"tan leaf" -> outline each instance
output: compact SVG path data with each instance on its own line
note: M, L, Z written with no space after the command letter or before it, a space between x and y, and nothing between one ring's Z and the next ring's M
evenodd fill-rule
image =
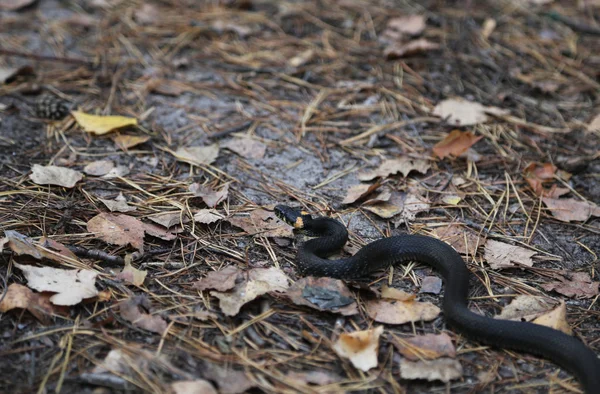
M319 386L327 385L339 382L343 380L340 376L332 373L318 370L314 371L300 372L290 371L286 373L286 378L300 385L313 384Z
M435 276L427 276L423 278L421 285L420 293L425 293L438 294L441 292L442 284L442 280Z
M249 213L237 214L226 219L232 225L241 228L249 234L259 234L266 237L281 237L292 238L294 237L293 230L290 226L283 222L272 212L261 209L256 209Z
M70 188L74 187L76 183L83 178L83 174L77 171L63 167L53 166L42 166L35 163L32 168L32 173L29 178L35 183L39 185L55 185Z
M563 222L580 221L586 221L592 216L596 217L600 216L600 207L590 202L577 200L573 198L556 199L547 197L542 197L542 200L555 218Z
M50 316L54 313L54 309L47 297L43 297L33 291L27 287L13 282L6 291L6 294L0 303L0 312L5 313L15 308L22 309L26 309L42 323L45 324L50 324L49 316Z
M168 79L156 78L152 78L146 85L146 90L162 95L175 97L180 95L185 92L193 90L193 87L183 82Z
M194 221L199 223L208 224L216 222L225 218L217 210L213 209L200 209L194 216Z
M424 197L410 193L411 194L404 194L405 199L403 205L403 209L401 214L400 219L405 219L409 221L413 221L418 213L428 211L430 207L430 203Z
M87 132L93 133L97 135L101 135L106 134L114 130L129 126L137 126L137 119L135 118L120 116L104 116L87 114L80 111L72 111L72 114L79 125Z
M255 268L247 272L248 279L236 285L233 290L227 293L223 293L212 291L211 294L220 300L219 306L223 313L229 316L236 316L243 305L266 293L275 291L280 292L286 291L289 286L287 276L278 268L273 267L271 268Z
M566 319L566 306L564 300L562 300L559 306L550 312L543 315L535 319L532 323L538 324L552 328L563 332L568 335L573 335L573 331Z
M399 214L403 211L403 205L399 206L393 203L389 202L383 202L371 205L367 205L362 208L373 213L377 215L382 218L387 219L391 218Z
M234 152L240 156L244 158L258 160L263 158L266 152L266 146L265 144L250 137L245 136L240 138L233 138L228 140L221 144L222 147L230 150Z
M379 338L383 332L383 326L379 326L374 329L361 331L357 331L352 333L342 333L339 338L334 344L333 348L339 357L348 358L354 367L365 372L377 366L378 362L377 358L379 345Z
M413 40L406 43L393 43L384 49L384 54L388 60L406 57L419 54L428 51L440 49L440 45L423 38L419 39Z
M115 143L121 150L126 151L131 148L146 142L150 140L150 136L145 135L141 136L123 134L119 134L112 139Z
M457 360L449 358L441 358L433 360L427 360L411 361L403 358L400 362L400 374L403 379L425 379L429 381L439 380L445 382L461 378L463 375L463 369L461 364Z
M448 156L459 156L468 150L473 145L484 136L475 137L471 132L462 132L456 128L442 140L433 147L433 152L438 158L442 159Z
M155 333L162 334L167 329L167 324L164 319L157 315L154 315L140 311L140 307L141 307L148 311L151 309L149 301L145 297L137 296L122 301L118 304L121 317L130 322L135 326Z
M123 165L118 165L110 170L110 171L102 176L103 178L108 179L113 179L119 177L123 177L127 175L130 171L128 167Z
M83 172L88 175L95 176L102 176L108 174L112 170L113 170L115 166L113 162L109 160L98 160L88 164L84 167Z
M456 126L465 126L488 122L489 118L488 114L501 115L505 115L509 113L508 111L495 107L485 106L479 103L466 100L462 98L454 98L444 100L437 104L433 111L433 114L445 119L448 124Z
M131 265L132 256L128 254L125 258L125 266L121 272L116 275L116 278L133 284L137 286L142 286L147 275L147 271L143 270L138 270Z
M422 15L412 15L406 16L392 18L388 21L387 26L382 35L393 40L401 40L407 36L416 36L421 34L424 30L426 26L425 21L425 17Z
M541 285L545 290L549 291L553 290L568 297L581 298L590 298L599 294L599 286L600 282L593 281L587 272L572 272L574 273L569 273L559 279L559 281Z
M489 37L493 32L496 28L497 24L496 20L495 20L491 18L487 18L484 22L482 27L481 34L484 39L488 39Z
M100 198L98 199L112 212L126 212L135 211L137 207L129 206L126 199L120 191L118 196L113 200L109 200Z
M205 361L202 367L203 377L204 377L213 381L218 385L220 394L239 394L246 393L251 388L256 386L256 383L248 378L244 372L232 369L230 364L225 367L221 367Z
M195 183L189 186L189 191L193 193L196 197L200 197L206 203L209 208L213 208L226 199L228 195L228 189L230 185L226 184L218 191L209 186L205 185L201 185L197 183Z
M538 252L522 247L508 244L493 240L488 240L485 246L484 253L484 257L492 269L498 269L516 267L522 265L532 267L533 263L531 257Z
M150 25L154 23L159 20L161 16L156 6L148 3L144 3L139 7L134 8L133 16L137 22L143 25Z
M219 149L217 144L213 144L208 146L202 146L182 147L178 148L174 155L178 160L194 165L208 165L213 163L217 158L219 154Z
M429 360L445 357L456 358L456 350L450 337L447 334L443 333L438 335L432 334L428 334L404 338L394 336L393 344L403 357L413 361L422 360L424 359Z
M313 49L308 49L289 59L288 64L292 67L299 67L306 64L312 60L314 58L315 52Z
M424 174L429 170L430 166L428 161L420 159L413 159L406 157L402 157L402 158L383 161L377 169L367 172L359 174L358 179L362 181L368 181L378 177L386 178L390 175L400 172L405 178L413 170L418 172Z
M142 223L143 225L144 233L148 235L156 237L164 240L169 241L177 238L177 234L183 231L183 228L180 226L176 226L169 228L164 227L160 225L153 223Z
M218 394L218 391L214 388L212 384L206 380L200 379L189 381L179 381L171 383L170 387L173 394Z
M97 273L90 270L66 270L50 267L38 267L14 263L14 265L22 271L28 282L28 286L36 290L58 293L50 297L49 301L56 305L76 305L84 299L94 297L98 294L95 284Z
M345 316L353 315L358 313L357 305L353 295L345 284L340 280L325 277L321 278L307 277L297 281L287 290L286 295L295 305L304 305L322 311L331 311L339 313Z
M591 132L592 131L600 131L600 114L598 114L591 120L587 127L587 130Z
M365 197L370 194L377 189L380 185L380 183L376 183L374 184L360 184L352 186L347 192L346 196L342 202L342 204L351 204Z
M143 251L143 241L145 229L145 224L132 216L106 213L101 213L88 221L87 226L88 231L95 234L95 236L110 244L125 246L129 244L140 251Z
M226 291L231 289L235 286L237 278L241 275L242 271L234 266L228 266L221 270L209 272L206 277L199 280L193 284L192 288L201 291L208 289L214 289L220 291Z
M416 299L416 295L403 291L404 290L388 287L387 285L383 285L381 293L381 297L385 299L392 299L402 301L413 301Z
M523 170L523 174L525 179L533 190L538 196L545 195L544 190L542 183L552 181L557 170L557 167L549 163L540 163L532 162Z
M40 260L43 258L43 254L39 251L35 244L33 240L18 232L14 230L6 230L5 234L7 242L6 243L11 250L18 255L28 255Z
M175 211L171 212L161 212L160 214L152 215L146 217L153 222L163 227L168 229L174 226L179 226L183 223L184 224L189 222L190 220L186 214L181 211Z
M367 314L374 320L381 323L392 324L403 324L408 322L429 321L434 319L440 314L440 309L436 306L428 302L406 301L371 300L366 303Z
M481 238L476 234L467 228L460 225L452 224L450 225L436 228L433 232L434 235L441 240L449 244L460 254L467 254L474 256L476 253L478 246L483 246L486 242L486 240Z
M519 295L512 300L511 303L504 307L499 315L495 316L495 318L500 319L520 321L531 321L556 307L556 303L549 299L542 297L527 295Z

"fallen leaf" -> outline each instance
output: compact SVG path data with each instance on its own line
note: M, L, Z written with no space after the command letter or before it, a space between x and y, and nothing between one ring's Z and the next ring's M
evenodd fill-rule
M97 135L102 135L110 132L114 130L129 126L137 126L137 119L135 118L120 116L109 116L93 115L78 111L72 111L72 114L77 122L86 132L93 133Z
M176 152L173 153L176 158L181 161L194 165L208 165L213 163L217 158L219 154L219 148L217 144L213 144L208 146L202 146L182 147L178 148Z
M48 298L40 296L40 294L35 293L27 287L13 282L8 288L4 297L0 302L0 312L5 313L15 308L22 309L26 309L42 323L46 325L51 323L49 317L54 313L54 309Z
M556 199L547 197L542 197L542 201L550 211L553 216L557 219L564 222L579 221L586 221L592 216L596 217L600 216L600 207L590 202L577 200L573 198Z
M447 120L446 121L447 123L454 126L468 126L487 122L489 118L488 114L499 115L497 116L509 114L509 111L501 109L497 107L485 106L479 103L466 100L462 98L453 98L444 100L437 104L433 111L433 114Z
M393 174L400 172L406 178L411 171L416 171L423 174L427 173L430 167L428 160L417 159L413 159L406 157L402 157L402 158L383 161L378 168L372 171L366 172L358 175L358 179L362 181L368 181L378 177L385 178Z
M389 60L395 59L403 57L407 57L422 53L428 51L440 49L440 45L432 42L424 38L413 40L406 43L393 43L384 49L384 53L385 57Z
M551 291L553 290L568 297L572 297L580 299L593 297L599 294L599 286L600 282L593 281L587 272L574 272L572 273L567 273L557 281L550 283L540 285L547 291Z
M134 268L131 264L132 257L129 253L125 258L125 266L120 273L116 274L116 278L133 284L137 286L142 286L147 275L147 271Z
M95 176L102 176L108 174L112 170L113 170L115 166L113 162L109 160L98 160L88 164L84 167L83 172L88 175Z
M20 67L0 67L0 84L4 84L12 82L17 76L26 75L31 75L35 72L31 66L22 66ZM1 5L7 1L10 2L12 0L0 0L0 10L4 7ZM20 2L20 0L14 0L12 2L16 3ZM22 1L26 1L33 2L28 0L21 0Z
M29 178L35 183L39 185L55 185L70 188L74 187L76 183L83 178L83 174L77 171L63 167L53 166L42 166L35 163L32 168L32 173Z
M234 266L228 266L219 271L213 271L208 273L207 276L199 280L193 284L192 288L201 291L212 289L223 292L231 289L235 286L237 278L241 275L242 271Z
M388 21L386 28L382 34L383 38L392 41L397 41L405 39L408 36L416 36L421 34L424 30L426 26L425 21L425 17L422 15L412 15L392 18Z
M432 303L415 301L401 301L397 300L393 301L385 300L372 300L366 302L367 314L374 320L381 323L392 324L403 324L409 322L429 321L435 319L440 313L440 309Z
M288 64L292 67L299 67L304 65L311 61L314 58L315 52L313 49L308 49L289 59Z
M206 204L209 208L213 208L226 199L228 195L228 189L230 185L226 184L218 191L209 186L205 185L201 185L197 183L195 183L189 186L189 191L193 193L196 197L200 197Z
M495 20L491 18L487 18L484 22L482 26L481 33L482 37L487 40L496 28L497 24L496 20Z
M418 213L428 211L431 205L426 198L415 194L409 193L407 194L403 194L404 198L403 209L401 213L399 222L403 220L413 221ZM396 223L396 228L398 225Z
M54 295L49 298L50 302L56 305L76 305L84 299L97 296L98 292L95 286L95 281L98 274L91 270L67 270L50 267L38 267L14 263L14 265L22 271L28 282L29 287L41 292L45 291L55 293Z
M99 198L100 201L112 212L126 212L135 211L137 207L129 206L127 203L127 201L121 191L118 196L114 200L110 200Z
M221 144L222 147L230 150L234 152L240 156L244 158L258 160L263 158L266 152L266 146L265 144L250 137L245 136L240 138L233 138L228 140Z
M118 165L110 170L110 171L102 176L102 178L108 179L112 179L126 176L130 171L128 167L123 165Z
M506 305L502 310L500 314L493 318L500 319L522 321L531 321L553 309L557 304L553 301L543 297L527 295L519 295L512 300L510 304Z
M440 278L433 276L425 276L427 277L423 278L421 286L420 293L426 293L439 294L441 291L442 285L442 281Z
M557 167L549 163L539 163L533 162L528 165L523 171L524 178L530 186L538 196L544 195L544 191L543 183L552 181L556 172Z
M112 139L115 143L121 150L126 151L131 148L146 142L150 140L150 136L144 135L146 136L140 136L123 134L119 134Z
M573 335L573 331L566 319L566 305L563 299L559 306L550 312L543 315L535 319L532 323L538 324L552 328L563 332L568 335Z
M225 218L217 210L213 209L200 209L194 216L194 221L199 223L208 224L216 222Z
M43 258L43 255L34 244L34 241L30 238L14 230L6 230L5 233L6 240L5 242L12 251L18 255L28 255L40 260Z
M297 383L302 385L307 384L313 384L319 386L327 385L342 381L343 379L338 375L327 372L322 371L318 371L300 372L291 371L286 374L286 378L291 380Z
M354 315L358 313L357 305L353 295L345 284L340 280L325 277L321 278L306 277L297 281L287 290L286 295L295 305L304 305L322 311L331 311L339 313L345 316Z
M168 229L174 226L179 226L182 224L188 223L190 220L186 214L181 211L176 211L172 212L162 212L159 214L146 217L153 222L167 229Z
M475 233L464 226L453 224L450 225L436 228L433 233L437 238L451 245L458 253L473 256L475 255L479 246L485 245L486 240L481 238Z
M455 206L459 204L462 199L462 197L457 195L444 195L442 198L442 202L446 203L447 204Z
M236 285L232 291L224 293L213 291L209 293L220 300L219 306L223 313L229 316L236 316L243 305L266 293L275 291L280 292L285 292L289 286L287 276L278 268L272 267L270 268L255 268L248 271L247 274L248 279Z
M93 233L97 237L110 244L125 246L129 244L143 253L143 241L145 230L145 224L132 216L107 213L101 213L88 221L87 226L88 232Z
M360 184L352 186L347 192L346 196L342 202L342 204L351 204L359 200L364 198L370 194L377 189L380 185L380 183L373 184Z
M488 239L484 251L484 258L488 263L492 269L497 269L517 267L521 265L531 267L533 266L532 256L538 252L523 247L512 245L497 241Z
M445 357L456 358L456 350L450 337L447 334L443 333L438 335L432 334L428 334L404 338L394 336L392 342L401 355L409 360L415 361L420 360L430 360Z
M249 379L245 373L241 371L233 370L229 363L227 368L221 367L215 364L207 362L204 362L201 372L204 378L209 379L217 384L220 394L239 394L246 393L251 388L256 387L257 384L253 381Z
M383 326L378 327L370 330L358 331L351 333L342 333L333 346L334 351L342 358L348 358L354 367L365 372L377 366L378 362L377 357L379 345L379 338L383 331Z
M594 131L600 131L600 114L598 114L591 120L587 127L587 130L591 132ZM0 80L1 82L1 78Z
M130 322L135 326L146 330L152 332L163 334L167 327L167 324L163 318L157 315L152 315L144 311L140 311L140 307L147 311L150 311L150 304L146 297L140 296L136 296L123 301L118 304L121 317Z
M130 365L137 365L140 363L131 363L131 357L122 350L120 349L111 349L106 356L103 361L95 366L92 371L96 374L110 373L114 374L125 373L130 373Z
M237 214L226 219L224 219L234 226L241 228L250 235L259 234L266 237L294 238L293 230L290 226L283 222L272 212L261 209L255 209L249 213Z
M412 301L416 299L416 295L404 291L400 289L393 288L386 285L383 285L381 293L381 297L385 299L390 299L402 301Z
M147 3L143 3L139 8L135 8L133 14L134 17L137 22L143 25L150 25L158 21L161 16L159 11L156 6Z
M462 132L456 128L442 140L433 147L433 152L438 158L442 159L448 156L459 156L465 152L478 141L484 137L482 136L475 137L471 132Z
M449 358L441 358L433 360L427 360L411 361L403 358L400 362L400 373L402 379L425 379L429 381L439 380L447 383L449 381L461 378L463 374L463 369L461 364L457 360Z
M169 241L177 238L177 234L183 231L183 228L180 226L176 226L169 228L164 227L160 225L153 223L142 223L143 225L144 233L148 235L156 237L164 240Z
M172 394L218 394L218 391L214 388L212 384L205 380L199 379L189 381L179 381L171 383L170 387Z

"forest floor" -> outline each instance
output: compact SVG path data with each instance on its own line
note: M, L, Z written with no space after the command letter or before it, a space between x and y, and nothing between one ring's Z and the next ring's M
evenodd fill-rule
M294 268L299 236L273 215L274 205L282 203L341 220L349 228L350 240L341 255L349 255L376 238L407 233L429 235L446 241L462 254L471 273L469 308L479 314L540 322L573 334L599 354L598 254L600 247L600 2L591 0L415 1L267 1L263 0L183 1L0 1L0 238L0 393L174 392L179 393L303 392L492 393L582 392L573 376L547 360L523 353L485 346L454 331L440 310L445 289L436 270L416 263L394 267L357 282L300 277Z

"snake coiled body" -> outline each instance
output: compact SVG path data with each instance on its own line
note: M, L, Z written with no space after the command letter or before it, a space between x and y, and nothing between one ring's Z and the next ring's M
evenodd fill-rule
M326 257L341 249L348 239L348 233L344 225L333 219L322 217L315 218L286 206L280 205L275 208L277 216L308 235L318 237L307 241L298 248L297 267L301 275L324 276L341 279L352 279L363 278L375 271L386 268L393 264L398 264L414 261L429 265L441 274L445 282L443 305L444 316L449 326L466 337L495 347L508 348L541 356L569 371L581 382L587 394L600 394L600 360L594 352L577 339L552 328L532 323L492 319L472 312L468 308L468 289L470 273L460 255L450 245L431 237L416 235L404 235L385 238L372 242L361 249L352 257L329 261Z

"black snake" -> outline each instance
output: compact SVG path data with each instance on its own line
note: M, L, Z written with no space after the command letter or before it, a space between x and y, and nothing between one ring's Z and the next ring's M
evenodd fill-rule
M298 248L297 267L301 275L324 276L341 279L354 279L364 277L375 271L389 267L390 265L414 261L428 264L440 273L445 281L445 293L443 301L443 311L448 324L466 337L492 346L512 349L542 356L569 371L581 382L587 394L600 394L600 360L594 352L577 339L554 329L533 323L502 320L497 320L471 312L468 307L469 272L461 256L450 245L431 237L416 235L403 235L381 239L368 244L351 257L334 260L325 258L343 247L348 238L348 232L343 224L333 219L325 217L313 218L304 212L284 205L277 205L274 213L281 219L307 235L317 237L306 242Z

